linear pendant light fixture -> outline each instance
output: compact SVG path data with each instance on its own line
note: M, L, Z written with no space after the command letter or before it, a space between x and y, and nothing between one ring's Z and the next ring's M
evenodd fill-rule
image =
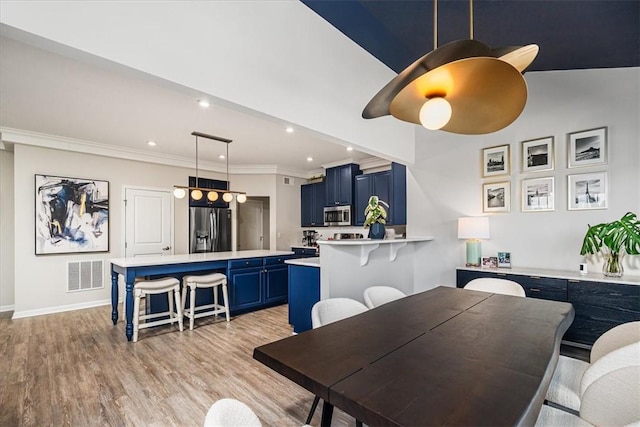
M526 105L527 87L522 74L537 56L539 49L537 45L513 46L493 49L481 42L473 40L473 0L469 0L470 22L470 39L451 42L440 47L437 46L437 0L434 0L434 50L419 59L404 70L376 94L363 110L362 117L368 119L391 115L401 120L421 125L430 130L440 130L461 134L487 134L504 128L517 119Z
M214 202L219 198L219 193L222 193L222 199L226 202L231 202L235 193L237 202L244 203L247 198L245 192L234 191L230 190L229 171L229 145L232 140L195 131L190 134L196 137L196 179L194 187L186 186L174 185L174 196L179 199L184 198L188 191L194 200L199 200L206 196L209 201ZM198 137L200 137L222 142L226 143L226 170L227 182L226 189L206 188L199 187L198 162Z

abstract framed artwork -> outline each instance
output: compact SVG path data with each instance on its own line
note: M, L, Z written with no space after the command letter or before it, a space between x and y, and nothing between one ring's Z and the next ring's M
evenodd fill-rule
M106 181L35 174L35 255L98 252L109 252L109 182Z
M510 171L510 145L503 145L501 146L489 147L482 150L482 177L489 177L503 175L509 175Z
M587 166L602 165L607 163L607 127L602 127L568 134L568 168Z
M522 179L522 212L551 211L555 209L554 177L543 177L545 178L529 179Z
M522 156L521 168L522 172L533 172L550 170L554 170L554 138L551 136L534 140L523 141L521 144L521 158Z
M491 183L483 184L483 212L510 212L510 182L499 182L497 183Z
M588 174L568 175L568 210L607 209L608 205L607 176L607 172L597 172Z

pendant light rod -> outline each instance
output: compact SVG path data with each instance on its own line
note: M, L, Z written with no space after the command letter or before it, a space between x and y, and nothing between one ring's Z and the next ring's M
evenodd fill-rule
M226 187L228 192L230 189L229 170L229 145L227 142L226 149L226 167L227 183Z
M199 185L198 162L198 157L199 159L198 150L198 136L196 135L196 176L195 186L198 187Z
M469 26L470 30L470 39L473 40L474 38L473 11L473 0L469 0L469 16L470 22Z
M436 50L438 46L438 42L437 40L438 36L437 25L437 9L438 11L437 2L439 0L434 0L434 26L433 24L434 32L434 50Z

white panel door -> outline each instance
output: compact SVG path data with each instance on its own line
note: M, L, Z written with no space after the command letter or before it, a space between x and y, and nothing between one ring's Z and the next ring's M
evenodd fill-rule
M237 231L238 239L238 250L252 250L263 249L263 205L262 201L248 200L238 208L238 227Z
M125 257L169 255L173 254L172 233L172 226L173 222L171 204L171 191L125 188Z

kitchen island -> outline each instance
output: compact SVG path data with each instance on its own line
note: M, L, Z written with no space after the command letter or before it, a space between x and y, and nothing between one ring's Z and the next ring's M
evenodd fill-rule
M292 257L294 252L286 251L251 250L147 257L123 258L111 259L111 278L112 320L115 326L118 319L118 278L121 274L125 283L126 326L125 331L127 339L131 341L133 333L133 285L136 277L147 277L172 276L180 279L186 274L205 274L213 272L220 272L228 276L229 301L232 312L248 311L287 302L287 269L283 261Z

